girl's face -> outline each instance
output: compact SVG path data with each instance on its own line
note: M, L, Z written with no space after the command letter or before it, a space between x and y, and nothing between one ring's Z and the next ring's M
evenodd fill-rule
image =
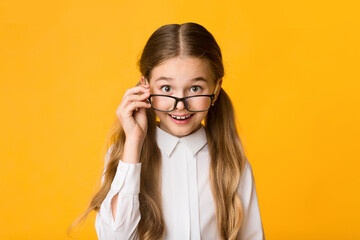
M176 58L169 59L153 68L151 75L150 84L151 94L159 94L172 96L180 98L197 95L210 95L214 93L215 87L214 78L208 61L193 57L174 57ZM154 111L160 120L160 128L165 131L175 136L180 137L188 135L200 128L202 120L206 117L208 111L200 112L189 112L185 107L183 101L178 101L176 108L170 112ZM185 119L177 120L176 117L185 117ZM219 83L218 90L220 90L221 80Z

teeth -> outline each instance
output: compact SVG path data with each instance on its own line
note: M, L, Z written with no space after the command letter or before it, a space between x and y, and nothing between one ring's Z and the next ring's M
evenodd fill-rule
M189 118L191 115L191 114L187 116L181 116L183 117L172 115L170 116L174 118L174 119L181 120Z

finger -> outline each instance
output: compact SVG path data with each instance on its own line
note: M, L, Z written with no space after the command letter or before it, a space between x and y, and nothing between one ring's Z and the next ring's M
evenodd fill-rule
M118 107L116 112L117 112L120 114L125 112L129 105L133 105L135 103L144 103L147 105L148 103L151 107L151 105L148 100L147 100L150 95L149 93L145 93L147 94L140 95L136 95L128 96L124 99L123 100ZM136 109L135 109L136 111L138 110Z
M130 95L124 98L123 100L126 106L129 103L136 101L144 101L149 98L150 94L151 93L147 92L141 95Z
M139 85L141 86L137 86L133 88L128 89L125 93L124 96L124 97L130 95L139 94L147 92L151 91L150 90L149 85Z
M134 111L138 111L140 107L141 108L150 108L151 106L151 104L146 102L133 102L127 106L125 110L126 114L127 112L129 117L130 114L131 116Z
M149 97L150 93L150 88L145 86L136 86L138 87L131 88L126 91L118 107L116 112L122 113L127 106L133 101L144 101ZM141 95L139 94L142 93Z
M132 117L134 113L134 111L137 111L142 108L150 108L151 106L151 104L150 103L137 101L138 102L133 102L124 107L120 108L117 109L116 114L119 118L121 122L122 122L129 117Z
M149 92L151 91L145 91L140 93L128 94L124 95L122 101L123 102L126 104L133 101L143 101L149 97L151 93Z
M121 107L120 106L119 111L123 111L121 110L124 109L128 106L134 103L135 102L140 102L149 103L149 101L147 100L150 95L150 94L146 93L148 94L138 95L129 96L124 99L123 100L121 104L120 103Z

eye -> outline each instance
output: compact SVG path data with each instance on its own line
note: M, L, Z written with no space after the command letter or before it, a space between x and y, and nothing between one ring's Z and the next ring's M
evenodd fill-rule
M165 85L161 87L161 90L166 93L168 93L172 91L172 89L169 85Z
M199 86L192 86L190 89L191 92L199 92L202 88Z

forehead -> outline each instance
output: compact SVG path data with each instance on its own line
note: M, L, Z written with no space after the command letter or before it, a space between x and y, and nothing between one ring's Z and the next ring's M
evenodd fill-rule
M176 57L167 60L153 68L151 74L150 82L155 83L159 81L185 82L192 81L202 81L207 83L212 84L214 80L209 61L206 59L201 59L193 57Z

